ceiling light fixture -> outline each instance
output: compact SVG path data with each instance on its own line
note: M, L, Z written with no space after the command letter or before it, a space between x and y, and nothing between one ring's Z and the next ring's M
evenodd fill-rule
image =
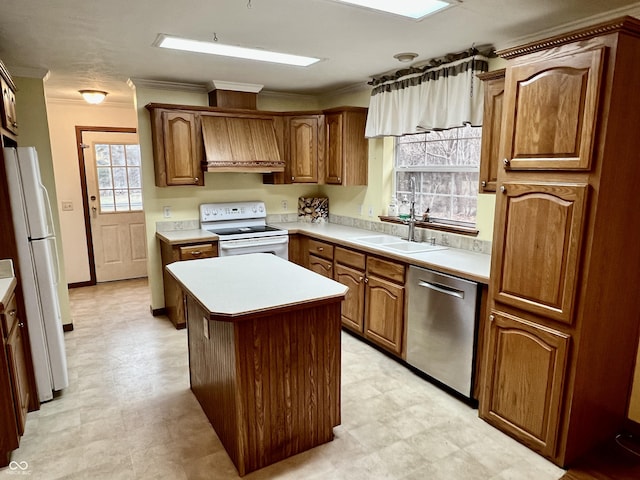
M157 47L202 53L239 58L298 66L309 66L319 61L320 59L311 57L301 56L282 53L265 50L255 49L204 41L194 40L160 34L154 43Z
M438 0L348 0L336 0L343 3L347 3L372 9L407 17L418 20L436 12L451 6L450 2Z
M108 92L96 90L79 90L79 92L87 103L92 104L99 104L103 102L108 93Z
M402 52L404 53L399 53L393 56L397 59L397 60L404 63L413 61L418 55L418 54L411 52Z

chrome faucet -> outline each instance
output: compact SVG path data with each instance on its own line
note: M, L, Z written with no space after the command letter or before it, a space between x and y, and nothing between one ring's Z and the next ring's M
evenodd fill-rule
M408 225L408 241L413 242L417 242L415 235L415 227L416 219L415 212L416 190L416 182L415 177L411 176L410 181L411 197L409 218L406 222Z

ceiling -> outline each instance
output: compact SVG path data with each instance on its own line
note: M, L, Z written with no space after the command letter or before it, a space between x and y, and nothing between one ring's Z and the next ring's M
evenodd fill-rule
M206 84L212 80L262 84L265 90L318 95L366 83L370 76L408 66L392 58L399 52L414 52L419 55L413 64L478 45L492 44L497 48L504 48L579 26L627 14L640 15L640 2L635 0L465 0L420 22L328 0L28 0L3 0L0 21L0 56L13 76L34 76L48 74L44 85L48 98L79 99L78 89L95 88L109 91L107 102L132 102L133 94L127 83L128 78L185 83ZM308 67L297 67L161 49L152 45L159 33L213 41L214 32L221 43L320 57L322 61Z

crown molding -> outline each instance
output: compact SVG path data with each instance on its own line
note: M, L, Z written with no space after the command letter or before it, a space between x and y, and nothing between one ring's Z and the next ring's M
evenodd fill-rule
M263 89L264 85L248 83L232 82L217 80L212 80L206 84L209 91L218 89L220 90L237 91L241 92L254 93L259 93Z
M46 103L66 105L81 106L89 108L104 108L102 107L111 108L120 108L133 109L133 101L119 101L111 99L106 100L102 103L98 105L91 105L89 104L81 98L78 99L74 98L56 97L46 96Z
M133 88L146 88L166 90L200 93L208 93L207 85L203 84L180 82L165 81L130 77L127 81L128 85Z
M507 50L511 47L522 45L582 28L593 26L595 24L604 22L628 15L640 18L640 2L631 5L623 7L575 21L566 23L562 25L539 31L534 34L519 37L509 41L500 46L495 50Z
M305 94L293 93L278 91L266 90L260 91L260 96L275 98L297 100L304 100L308 101L317 99L317 95Z
M37 78L42 80L46 80L49 77L50 73L48 69L31 67L23 67L7 66L7 69L10 73L12 77Z

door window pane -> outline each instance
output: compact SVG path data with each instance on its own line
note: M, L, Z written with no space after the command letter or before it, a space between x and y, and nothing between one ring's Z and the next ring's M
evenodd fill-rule
M141 183L141 162L139 145L111 144L94 144L96 163L96 175L98 182L100 205L100 213L107 213L143 210Z

